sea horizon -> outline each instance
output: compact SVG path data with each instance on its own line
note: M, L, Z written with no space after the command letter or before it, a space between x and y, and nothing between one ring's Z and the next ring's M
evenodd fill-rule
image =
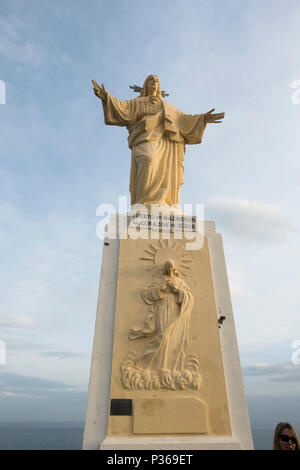
M83 441L84 421L42 421L38 420L30 421L0 421L0 450L81 450ZM272 446L274 429L270 427L256 427L252 429L253 442L255 450L272 450Z

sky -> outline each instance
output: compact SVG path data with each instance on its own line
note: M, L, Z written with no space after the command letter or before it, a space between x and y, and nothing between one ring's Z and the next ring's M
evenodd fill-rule
M214 220L223 239L241 362L251 422L256 427L288 420L300 424L300 412L297 408L300 390L299 261L299 211L300 95L295 87L300 79L300 3L296 0L264 0L163 0L142 1L128 0L2 0L0 7L0 289L0 348L5 348L6 358L0 366L0 421L84 420L94 331L103 242L96 235L98 205L104 203L118 206L119 195L128 196L130 161L126 129L105 126L100 101L93 95L91 79L95 79L120 100L135 97L129 85L141 85L150 72L157 74L170 102L185 113L196 114L215 108L217 112L225 112L224 123L207 127L202 145L188 146L185 159L185 183L181 191L181 204L204 204L206 220Z

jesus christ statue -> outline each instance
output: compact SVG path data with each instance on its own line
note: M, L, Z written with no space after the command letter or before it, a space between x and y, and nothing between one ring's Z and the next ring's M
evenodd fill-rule
M201 143L205 128L207 123L220 123L224 117L224 113L213 114L214 109L202 114L192 115L184 113L162 98L159 79L156 75L149 75L145 81L139 97L130 100L120 101L105 90L104 84L101 88L93 79L94 91L95 95L101 99L104 113L105 123L109 125L126 126L129 132L128 143L131 153L131 166L130 183L131 205L142 204L149 206L153 204L174 206L179 204L179 197L180 187L183 182L183 164L186 144L197 144Z

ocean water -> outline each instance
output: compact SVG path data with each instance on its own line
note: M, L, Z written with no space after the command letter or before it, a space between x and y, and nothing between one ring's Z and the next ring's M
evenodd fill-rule
M252 429L252 434L254 446L255 450L272 450L273 444L274 430L273 428L271 429Z
M0 450L80 450L82 446L84 423L80 422L0 422ZM256 450L268 450L272 449L273 429L252 429L254 445Z
M80 450L82 447L84 423L80 422L0 422L0 450Z

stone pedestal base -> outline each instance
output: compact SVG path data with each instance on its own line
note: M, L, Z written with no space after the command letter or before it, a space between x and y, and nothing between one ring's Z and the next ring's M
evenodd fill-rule
M185 250L185 240L164 240L161 234L157 240L107 239L104 243L102 267L92 360L83 449L121 450L164 449L169 450L192 449L196 450L253 449L251 433L241 371L221 236L216 233L213 222L204 222L205 235L203 248L193 251ZM176 283L169 285L170 279L164 273L167 260L171 260L175 268Z

